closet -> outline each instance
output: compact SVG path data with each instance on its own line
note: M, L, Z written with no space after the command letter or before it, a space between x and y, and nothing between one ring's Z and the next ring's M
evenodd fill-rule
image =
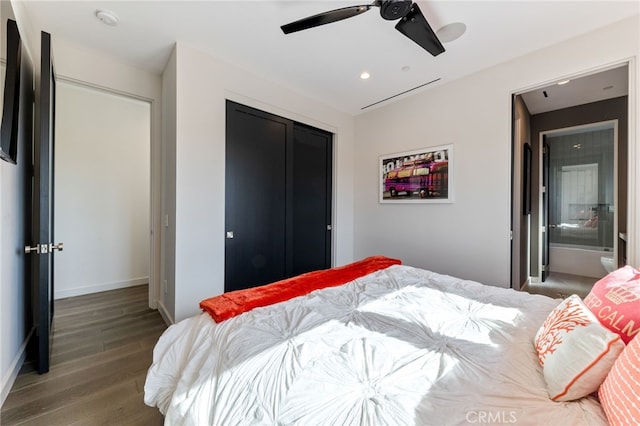
M331 264L332 134L291 120L227 100L226 116L225 247L225 292L261 285L313 270L328 268Z

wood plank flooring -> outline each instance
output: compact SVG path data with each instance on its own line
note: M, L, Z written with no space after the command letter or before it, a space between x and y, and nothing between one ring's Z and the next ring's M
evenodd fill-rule
M147 370L151 364L153 347L166 326L159 313L148 308L148 285L123 289L59 300L55 302L54 333L50 372L43 375L37 374L30 364L25 364L2 407L0 421L2 426L17 425L163 425L163 418L157 409L146 406L143 401L144 382Z

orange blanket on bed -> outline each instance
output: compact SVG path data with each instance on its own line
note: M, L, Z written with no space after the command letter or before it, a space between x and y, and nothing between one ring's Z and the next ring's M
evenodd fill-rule
M269 305L307 294L318 289L341 285L360 277L396 264L401 264L400 260L379 256L373 256L344 266L310 272L262 286L225 293L221 295L200 301L200 308L209 313L217 323L255 308Z

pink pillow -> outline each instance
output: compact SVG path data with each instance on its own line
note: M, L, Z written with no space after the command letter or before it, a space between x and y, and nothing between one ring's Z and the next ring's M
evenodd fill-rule
M630 266L625 266L609 274L594 284L593 288L584 301L589 308L596 316L601 323L610 330L620 335L625 344L629 343L640 330L640 271Z
M640 425L640 339L636 338L630 342L616 361L599 390L598 395L603 409L609 422L613 426Z

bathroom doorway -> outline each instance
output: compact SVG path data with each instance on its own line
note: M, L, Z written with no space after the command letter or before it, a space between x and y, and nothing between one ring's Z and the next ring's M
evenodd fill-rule
M549 83L543 86L513 95L513 139L512 224L513 228L512 259L512 288L564 298L568 294L586 295L596 281L607 273L607 268L617 268L625 263L625 238L627 229L628 145L628 98L629 64L623 63L597 72ZM528 163L525 153L531 153Z

